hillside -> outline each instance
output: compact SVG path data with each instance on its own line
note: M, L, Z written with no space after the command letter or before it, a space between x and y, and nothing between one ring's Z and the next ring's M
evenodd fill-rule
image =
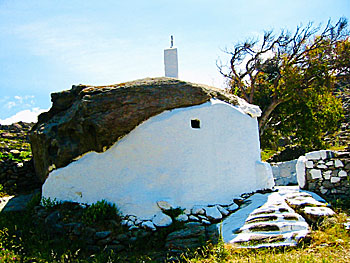
M34 123L28 123L20 122L9 125L0 125L0 184L8 194L16 194L29 192L34 189L40 187L35 175L30 145L28 137L28 133Z

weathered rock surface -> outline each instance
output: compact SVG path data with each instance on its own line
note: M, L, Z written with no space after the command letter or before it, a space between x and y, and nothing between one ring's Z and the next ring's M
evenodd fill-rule
M43 183L51 170L65 166L80 156L90 151L102 152L147 119L166 110L197 105L207 102L213 97L241 107L248 114L253 114L256 109L248 106L238 98L222 91L204 85L194 84L170 78L149 78L130 82L98 87L81 85L73 86L71 90L51 94L52 107L49 111L40 115L37 123L33 128L30 136L36 172Z

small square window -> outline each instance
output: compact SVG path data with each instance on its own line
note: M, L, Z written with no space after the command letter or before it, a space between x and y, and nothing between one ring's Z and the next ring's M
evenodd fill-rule
M196 119L192 119L191 122L191 127L195 129L199 129L200 127L200 120Z

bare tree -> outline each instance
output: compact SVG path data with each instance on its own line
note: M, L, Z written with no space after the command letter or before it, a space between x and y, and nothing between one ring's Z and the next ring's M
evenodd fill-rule
M246 40L245 42L236 44L232 51L225 50L231 57L228 67L217 63L220 73L230 81L230 86L232 91L237 90L244 99L250 103L254 103L254 97L258 89L261 88L257 82L260 75L267 73L271 75L269 88L271 92L271 98L269 104L263 109L263 113L259 120L259 126L260 134L262 135L269 121L269 118L277 106L292 99L297 91L291 87L284 86L285 81L281 81L290 69L297 68L301 72L305 72L309 66L308 59L309 53L319 48L328 49L346 37L347 20L342 18L333 26L330 20L321 32L321 26L314 27L311 22L304 27L298 26L293 34L285 30L281 30L280 34L275 36L272 31L266 31L261 40ZM303 85L305 88L314 81L315 76L304 74Z

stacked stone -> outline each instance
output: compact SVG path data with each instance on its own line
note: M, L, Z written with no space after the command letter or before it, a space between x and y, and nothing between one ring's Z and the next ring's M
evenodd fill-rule
M239 205L234 202L226 205L200 206L195 206L190 209L182 210L174 207L166 201L159 201L157 204L161 211L149 220L142 220L132 215L121 216L121 223L111 220L107 220L104 224L103 230L88 226L81 222L66 222L58 209L50 212L42 206L35 207L35 215L39 221L43 221L53 235L66 235L73 240L82 240L88 244L88 250L95 251L99 251L103 249L111 249L115 251L121 251L126 250L138 241L151 236L155 237L164 230L168 233L164 247L175 252L201 246L208 242L217 243L219 239L219 229L217 224L230 215L239 209ZM234 199L239 204L244 203L244 199L251 195L246 195L239 199ZM125 232L116 234L115 230L121 225ZM76 205L75 213L79 213L83 206ZM171 230L173 225L178 225Z
M278 186L297 185L298 184L296 176L296 167L297 159L285 162L270 163L272 168L273 175L275 183L276 186Z
M298 159L297 169L299 184L302 189L306 189L323 195L327 197L346 197L350 196L350 153L348 152L318 151L308 153Z
M35 175L34 167L30 152L30 146L27 134L33 125L33 123L28 123L20 122L9 125L0 125L0 151L1 155L0 162L0 184L4 186L6 189L10 189L16 192L26 192L36 188L41 187ZM30 154L24 158L21 153Z
M169 226L175 221L183 223L187 223L194 222L204 225L208 225L215 224L219 222L223 219L231 214L240 207L234 202L230 204L220 205L203 206L197 205L189 209L184 209L177 217L173 219L168 215L177 208L165 201L158 201L157 204L161 211L154 215L153 219L147 220L139 220L136 216L130 215L124 216L121 224L127 226L131 230L141 228L156 231L157 229ZM238 198L235 202L239 202Z

